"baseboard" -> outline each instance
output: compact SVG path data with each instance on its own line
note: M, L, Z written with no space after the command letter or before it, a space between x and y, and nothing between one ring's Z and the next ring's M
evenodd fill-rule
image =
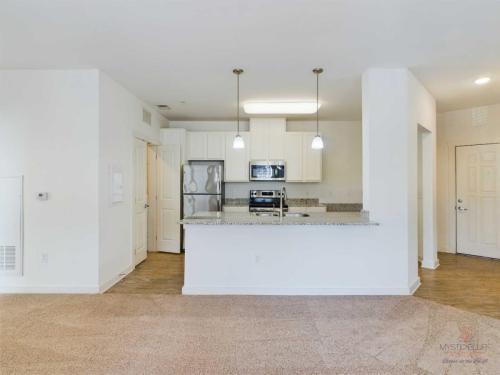
M427 262L423 261L421 262L421 266L422 268L431 269L436 269L438 268L440 264L438 259L434 260L436 261L432 260Z
M297 288L255 287L230 287L208 286L184 286L182 289L182 295L411 295L420 285L420 279L418 279L415 284L410 287L392 288L383 287L371 288L356 287L352 288Z
M420 287L421 283L420 277L417 277L417 278L413 284L409 287L409 295L413 295L418 288Z
M105 282L100 285L99 289L99 293L103 293L105 292L112 287L126 276L135 269L132 265L127 268L127 269Z
M0 294L95 294L99 293L99 286L95 285L81 285L71 286L53 285L31 286L0 286Z

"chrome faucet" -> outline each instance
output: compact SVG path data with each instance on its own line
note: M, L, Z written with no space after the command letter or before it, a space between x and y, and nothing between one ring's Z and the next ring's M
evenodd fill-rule
M279 209L280 219L284 218L283 217L284 203L287 198L287 195L285 186L282 186L280 194L280 211Z

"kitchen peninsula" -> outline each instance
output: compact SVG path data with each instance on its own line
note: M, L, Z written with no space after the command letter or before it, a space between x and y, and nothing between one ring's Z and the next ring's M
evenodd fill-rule
M312 213L306 217L296 214L288 216L260 216L249 213L212 213L184 219L183 223L186 233L185 278L183 294L235 294L300 295L377 294L410 294L410 289L391 285L384 264L374 246L379 230L379 225L358 213Z

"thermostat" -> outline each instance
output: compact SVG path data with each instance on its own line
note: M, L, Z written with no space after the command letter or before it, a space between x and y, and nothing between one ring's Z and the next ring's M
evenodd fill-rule
M41 192L37 193L37 199L43 201L44 201L48 200L49 196L48 192Z

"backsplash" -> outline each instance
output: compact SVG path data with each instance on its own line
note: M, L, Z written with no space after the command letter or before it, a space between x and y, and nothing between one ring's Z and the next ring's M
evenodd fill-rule
M326 206L328 212L360 212L362 209L362 203L320 203L318 198L290 198L286 201L290 207L315 207ZM227 206L231 206L235 207L240 206L248 206L250 200L246 198L226 198L224 204Z

